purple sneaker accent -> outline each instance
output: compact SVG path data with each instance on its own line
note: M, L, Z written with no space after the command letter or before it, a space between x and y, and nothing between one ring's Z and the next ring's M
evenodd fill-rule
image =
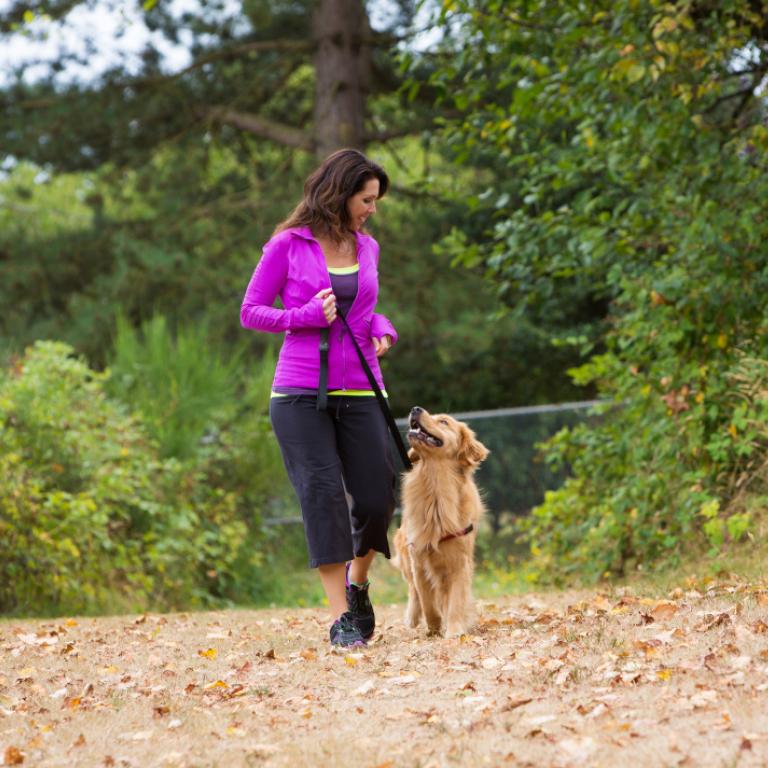
M349 612L344 612L332 625L330 629L330 641L333 646L342 647L360 647L366 645L366 641L362 636L352 616Z

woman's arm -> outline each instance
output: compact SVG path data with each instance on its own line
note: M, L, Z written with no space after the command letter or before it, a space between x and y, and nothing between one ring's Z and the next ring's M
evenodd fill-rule
M251 278L242 302L240 315L241 325L246 328L275 333L303 328L317 328L326 326L327 322L323 309L323 299L317 296L312 297L307 303L300 307L289 309L280 309L273 307L274 301L284 288L288 273L288 261L285 241L270 241L265 245L262 256Z
M371 334L372 338L382 339L386 334L391 337L391 345L397 343L398 335L392 323L385 315L378 313L373 313L371 324Z

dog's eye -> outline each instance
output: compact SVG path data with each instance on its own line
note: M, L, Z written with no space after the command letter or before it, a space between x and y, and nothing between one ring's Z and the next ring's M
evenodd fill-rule
M447 426L449 425L449 421L448 420L443 418L444 419L439 419L438 422Z

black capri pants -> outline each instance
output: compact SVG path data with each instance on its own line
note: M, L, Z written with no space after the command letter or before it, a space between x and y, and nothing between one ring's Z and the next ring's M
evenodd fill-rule
M326 411L317 411L315 395L289 395L270 399L270 416L288 474L300 503L311 568L326 564L347 562L357 556L363 556L372 549L390 558L387 530L393 515L395 474L390 450L387 424L375 397L330 395ZM353 501L348 504L345 489Z

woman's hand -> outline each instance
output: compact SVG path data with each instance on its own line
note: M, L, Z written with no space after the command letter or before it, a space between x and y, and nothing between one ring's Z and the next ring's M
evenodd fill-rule
M337 316L336 303L336 298L332 291L332 288L325 288L318 292L315 297L322 299L323 310L326 320L329 325L333 323Z
M392 342L390 334L386 334L380 338L372 337L373 342L377 358L381 357L390 349Z

